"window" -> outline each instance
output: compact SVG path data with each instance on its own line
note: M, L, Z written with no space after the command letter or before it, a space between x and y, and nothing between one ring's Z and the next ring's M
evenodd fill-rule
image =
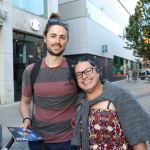
M46 5L47 1L45 0L37 0L39 1L35 0L12 0L12 2L14 6L24 10L33 14L44 17L47 17L47 10L46 6L48 5Z

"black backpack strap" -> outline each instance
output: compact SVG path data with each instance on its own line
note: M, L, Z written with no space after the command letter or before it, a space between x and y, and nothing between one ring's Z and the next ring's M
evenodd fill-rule
M74 70L73 72L75 61L74 60L67 57L66 58L69 68L70 72L71 72L71 76L69 78L70 82L73 78L74 80Z
M75 61L74 60L67 57L66 58L67 62L69 66L70 70L74 67Z
M70 84L72 83L70 81L73 79L76 83L77 85L77 82L75 78L74 71L74 66L76 63L76 61L70 58L66 57L67 62L71 73L71 77L70 75L69 80ZM77 86L78 90L78 93L81 93L82 90Z
M33 87L38 75L42 61L42 59L41 59L37 61L36 61L34 65L32 70L31 71L30 78L31 82L32 96L33 101L31 113L32 123L34 120L34 91Z
M30 78L31 82L32 94L33 95L34 95L34 91L33 87L39 72L42 61L42 59L41 59L36 62L35 63L31 72Z

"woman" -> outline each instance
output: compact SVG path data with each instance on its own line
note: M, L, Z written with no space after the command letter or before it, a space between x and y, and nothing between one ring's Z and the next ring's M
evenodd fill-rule
M146 146L145 141L150 139L150 118L147 113L146 113L135 99L135 97L122 88L118 86L107 81L103 83L100 79L100 74L99 70L94 61L90 59L83 58L78 60L74 67L74 74L77 81L79 87L83 92L85 94L80 95L79 98L75 124L72 121L74 128L74 134L72 140L72 145L79 146L83 150L129 150L131 144L134 150L147 150Z

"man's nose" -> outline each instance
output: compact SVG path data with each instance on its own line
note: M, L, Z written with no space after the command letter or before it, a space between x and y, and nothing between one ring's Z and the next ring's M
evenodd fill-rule
M60 38L58 38L60 37L56 38L56 42L59 43L60 43Z

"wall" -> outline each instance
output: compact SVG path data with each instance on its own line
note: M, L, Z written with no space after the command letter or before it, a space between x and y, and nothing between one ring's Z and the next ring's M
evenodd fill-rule
M124 41L120 37L115 35L114 33L110 31L106 28L98 24L92 20L88 18L87 21L87 27L88 43L87 41L88 47L88 53L92 53L92 54L109 58L113 59L114 54L115 55L126 59L135 60L135 57L132 55L133 51L125 50L127 49L123 48L125 45ZM107 53L102 53L102 45L107 45L108 51Z
M71 20L70 19L76 18L83 17L87 15L86 2L86 0L77 0L75 1L67 1L66 3L66 0L63 4L62 2L60 3L59 1L59 12L63 18Z
M112 3L112 1L100 0L102 1L96 0L83 0L73 1L65 0L60 2L59 3L59 10L63 18L68 19L68 21L70 25L70 37L68 45L65 52L66 55L77 54L82 54L87 53L113 59L114 55L127 59L134 61L135 61L135 57L133 56L133 52L131 49L130 51L125 49L125 42L121 36L122 36L124 27L127 25L128 21L129 14L125 11L117 1L114 2L115 4ZM107 45L108 47L108 52L106 53L102 53L102 45ZM74 10L79 10L77 11Z
M2 1L1 7L5 9L6 10L8 14L8 18L4 21L2 28L1 26L0 35L0 104L4 104L15 101L14 100L13 97L14 97L13 92L14 92L13 83L13 57L12 40L12 23L11 8L11 4L9 0L4 0L6 1Z
M0 25L0 104L4 104L13 103L14 101L14 78L13 76L15 67L14 69L13 67L13 30L16 30L22 32L39 36L42 36L44 31L47 20L47 18L43 18L29 13L20 9L14 8L12 7L11 0L3 0L1 1L0 2L0 8L1 8L5 9L8 13L8 18L3 23L3 25ZM48 0L48 6L47 4L48 10L48 18L50 14L52 12L58 12L58 0ZM41 28L40 30L36 31L32 29L31 28L29 24L31 19L36 19L40 22Z
M84 18L71 19L69 22L69 31L70 29L69 37L69 41L68 43L64 54L70 55L74 54L78 54L87 53L87 47L88 49L87 40L87 32L86 17L82 17Z

